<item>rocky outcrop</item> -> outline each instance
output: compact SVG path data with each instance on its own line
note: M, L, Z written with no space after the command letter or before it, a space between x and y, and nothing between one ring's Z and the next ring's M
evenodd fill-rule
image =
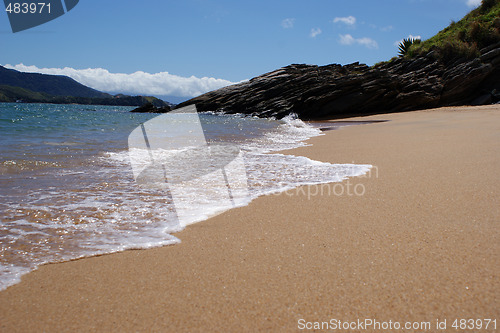
M130 112L143 113L165 113L171 111L171 109L169 106L157 107L152 103L148 102L137 108L130 111Z
M210 92L177 105L178 108L195 103L199 111L218 111L228 113L240 113L264 117L269 116L282 117L295 112L301 119L314 119L406 111L450 105L483 104L499 101L500 81L500 43L481 50L481 57L471 60L463 58L445 62L433 51L421 56L411 59L400 58L383 64L370 67L357 63L343 66L334 64L325 66L304 65L294 64L257 77L245 82Z

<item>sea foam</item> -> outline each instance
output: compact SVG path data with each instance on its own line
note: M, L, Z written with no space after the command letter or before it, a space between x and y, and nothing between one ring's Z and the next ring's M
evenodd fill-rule
M101 143L103 151L91 156L86 155L64 168L56 161L50 162L57 166L30 170L31 180L27 189L16 195L0 195L0 208L2 212L0 227L0 243L2 247L0 266L0 290L18 282L22 275L42 264L132 249L141 249L173 244L181 241L171 234L181 230L187 225L200 222L235 207L245 206L259 196L283 192L304 185L311 185L342 181L347 178L361 175L369 171L371 165L335 164L314 161L305 157L279 154L275 152L307 145L306 139L323 134L320 130L310 126L293 116L278 120L247 118L235 115L200 114L208 145L227 143L238 146L245 171L247 191L234 191L231 204L209 200L227 189L221 188L209 177L179 184L181 190L174 203L162 187L144 186L135 181L130 162L130 153L123 144L121 149L116 149L117 139L110 140L112 149L107 149L106 142ZM175 217L182 206L189 215L181 225ZM155 153L167 160L173 151L160 150ZM85 138L82 137L77 147L85 147ZM61 145L65 147L64 135L60 135ZM56 141L51 146L59 146ZM100 113L91 113L96 117Z

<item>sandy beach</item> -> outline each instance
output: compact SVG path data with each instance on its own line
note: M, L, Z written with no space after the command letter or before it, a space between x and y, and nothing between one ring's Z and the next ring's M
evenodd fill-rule
M301 187L296 190L255 199L249 206L232 210L203 222L189 226L176 236L183 240L181 244L147 250L137 250L43 266L22 278L22 282L0 292L0 332L110 331L119 332L142 331L169 332L291 332L314 326L314 322L355 322L367 319L381 323L421 324L419 331L429 322L430 332L441 331L457 332L451 325L457 319L483 319L483 329L469 331L494 332L493 323L485 330L485 319L496 319L497 331L500 327L500 144L500 104L490 106L449 108L354 118L348 121L390 120L386 122L346 127L309 140L310 146L286 152L324 162L370 164L374 166L369 174L334 184ZM370 326L349 330L383 332L388 330ZM437 323L443 324L445 319L447 330L438 330Z

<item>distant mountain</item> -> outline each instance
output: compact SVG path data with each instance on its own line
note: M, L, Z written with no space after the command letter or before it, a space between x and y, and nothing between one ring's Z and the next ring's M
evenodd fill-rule
M134 96L120 95L105 97L87 97L65 96L56 96L45 93L35 92L24 88L5 85L0 85L0 102L15 102L38 103L69 104L100 105L140 106L146 104L151 104L158 108L170 107L171 104L163 101L154 97L146 96Z
M73 104L121 105L130 106L140 106L147 103L151 103L157 107L164 107L172 105L157 98L149 96L130 96L119 94L114 96L85 86L70 78L65 76L21 72L0 66L0 102L14 102L18 101L38 103Z
M40 74L38 73L26 73L7 68L0 66L0 85L5 85L23 88L35 92L44 93L56 96L68 96L98 98L102 98L111 97L111 95L93 89L79 83L73 79L66 76Z

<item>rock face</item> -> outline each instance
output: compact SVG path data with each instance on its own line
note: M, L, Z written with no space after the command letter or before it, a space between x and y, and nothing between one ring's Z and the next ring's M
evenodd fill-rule
M357 63L343 66L334 64L325 66L303 65L294 64L257 77L245 82L213 91L179 104L177 108L196 103L198 111L218 111L228 113L241 113L264 117L273 116L280 118L294 112L302 119L319 119L406 111L450 105L485 104L494 103L499 100L500 82L500 43L481 50L481 57L471 60L463 58L445 63L432 51L425 55L410 59L401 58L376 66L370 67Z

